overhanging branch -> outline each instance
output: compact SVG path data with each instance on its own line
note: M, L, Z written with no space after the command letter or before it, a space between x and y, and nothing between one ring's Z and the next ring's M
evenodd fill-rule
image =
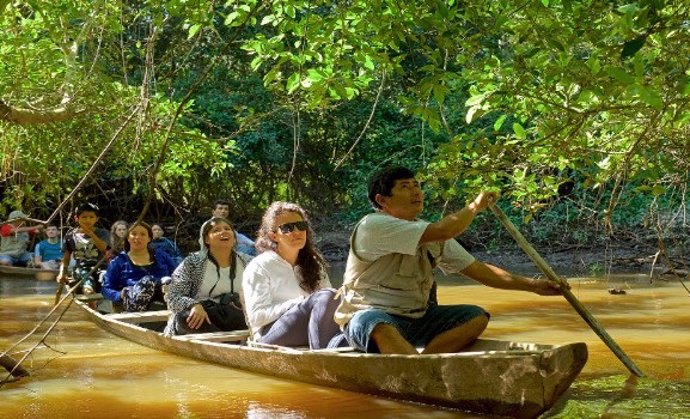
M71 119L79 113L72 110L66 107L60 107L49 110L40 110L16 108L0 100L0 121L5 121L16 124L23 125L33 125L67 121Z

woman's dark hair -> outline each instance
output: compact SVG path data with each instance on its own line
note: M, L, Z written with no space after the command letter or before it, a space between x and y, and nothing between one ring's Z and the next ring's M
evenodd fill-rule
M129 237L130 233L134 228L138 227L142 227L146 230L150 240L147 245L147 249L150 255L151 260L155 262L155 257L154 259L155 252L153 248L152 248L150 244L153 239L153 233L150 225L145 222L141 221L130 226L127 231L127 234L124 241L124 248L125 252L129 252L131 248L129 241Z
M232 223L224 217L213 217L203 224L201 234L203 245L208 249L209 247L206 240L213 227L220 223L225 223L231 227L236 242L237 238L237 234ZM230 260L230 268L229 277L231 280L231 285L233 284L232 280L236 275L236 265L235 261L237 256L234 247L231 251ZM207 254L208 259L215 265L217 273L218 279L220 279L220 265L210 251Z
M392 195L392 190L397 180L410 179L415 177L414 173L409 169L403 166L393 166L391 167L386 167L374 173L371 177L368 183L368 197L374 208L375 209L380 209L381 207L375 199L377 194L388 197Z
M322 255L315 247L313 243L313 232L307 216L305 210L296 204L282 201L276 201L271 204L264 213L255 246L260 253L269 250L277 251L277 244L270 237L270 233L274 232L278 226L275 225L276 218L282 214L290 212L299 214L302 219L308 223L306 245L298 252L297 264L300 282L300 287L304 290L311 293L318 289L321 280L322 272L325 272L327 265Z

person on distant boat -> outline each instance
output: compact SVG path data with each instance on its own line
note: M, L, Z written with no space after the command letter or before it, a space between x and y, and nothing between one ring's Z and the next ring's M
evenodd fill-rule
M0 265L5 266L26 266L32 259L33 255L28 250L31 234L36 234L42 229L42 225L26 226L26 220L27 216L23 211L15 210L10 213L8 221L0 227Z
M153 240L151 244L155 249L163 251L169 255L175 262L177 267L182 261L183 259L181 252L175 243L163 235L165 232L161 224L152 224Z
M187 256L175 270L166 296L168 307L172 312L164 333L168 336L192 333L203 333L247 329L241 301L242 275L250 259L248 255L235 251L235 232L230 221L224 218L214 217L202 224L199 237L200 250Z
M60 238L60 233L58 227L52 223L45 226L44 231L46 238L37 244L34 251L34 266L43 269L55 270L59 269L60 263L64 256L62 249L63 244Z
M236 231L236 242L235 247L236 251L252 256L256 256L255 242L245 235ZM230 203L225 200L216 200L214 204L214 208L212 212L212 217L217 217L224 218L229 220L230 208Z
M112 224L110 231L110 251L111 259L117 255L124 250L124 246L127 238L128 229L129 227L127 222L123 220L118 220Z
M403 167L383 168L373 175L368 184L368 196L376 212L366 216L356 225L352 234L343 285L340 290L342 301L335 314L335 319L341 326L350 345L357 349L367 352L418 354L416 347L423 347L423 353L458 352L478 338L488 325L489 315L483 308L473 305L438 305L432 269L439 266L445 273L459 273L483 284L497 288L529 291L542 295L558 295L561 291L557 285L546 279L533 279L513 274L494 266L475 260L454 238L463 232L471 223L475 216L497 199L497 194L483 192L464 208L433 223L417 219L424 205L424 194L412 171Z
M336 290L332 288L327 272L325 260L313 244L313 234L304 209L293 203L279 201L271 204L263 216L256 246L260 253L247 267L243 276L243 290L246 307L247 320L256 342L294 347L307 345L312 349L319 349L331 346L337 346L339 331L338 325L333 321L333 314L340 301L334 298Z
M121 305L123 310L131 312L148 310L154 300L164 303L161 285L169 280L177 265L169 255L162 251L156 251L150 244L153 237L153 230L146 222L140 222L131 226L127 232L123 251L118 254L111 260L103 277L103 286L101 292L104 297L110 300L116 305Z
M73 281L83 280L79 290L85 294L91 294L100 292L101 284L98 279L105 267L102 263L99 268L94 269L101 259L105 259L105 256L110 249L110 238L108 230L96 226L99 219L99 208L94 204L86 202L77 206L74 217L77 227L67 232L64 239L63 250L64 256L56 279L57 283L68 283L68 270L71 266L72 259L76 260L72 273Z

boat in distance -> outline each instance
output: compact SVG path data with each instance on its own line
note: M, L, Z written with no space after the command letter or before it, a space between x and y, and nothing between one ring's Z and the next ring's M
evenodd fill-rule
M27 267L11 266L4 266L0 265L0 277L5 278L33 278L39 280L44 280L49 281L55 279L58 273L57 270Z
M281 378L406 401L416 402L482 414L524 418L535 417L549 409L570 386L586 363L588 354L586 344L581 342L558 345L547 345L484 339L479 339L467 350L457 353L406 355L367 354L348 348L313 350L248 342L249 334L248 330L165 337L161 331L170 314L169 310L104 314L90 307L87 301L78 297L75 301L98 326L118 336L151 348L243 370Z

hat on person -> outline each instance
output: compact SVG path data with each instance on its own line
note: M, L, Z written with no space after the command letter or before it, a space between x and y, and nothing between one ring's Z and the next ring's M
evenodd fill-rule
M9 220L19 219L23 219L28 218L28 215L27 215L23 212L19 210L14 210L16 211L12 211L9 215Z

